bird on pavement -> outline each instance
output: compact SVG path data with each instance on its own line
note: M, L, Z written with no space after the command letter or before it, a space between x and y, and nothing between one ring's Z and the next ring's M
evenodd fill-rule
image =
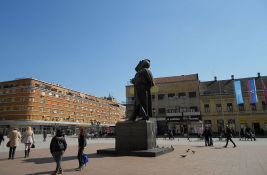
M186 152L189 152L190 150L191 149L187 149Z
M193 155L196 151L192 150Z
M184 158L188 155L179 155L183 158Z

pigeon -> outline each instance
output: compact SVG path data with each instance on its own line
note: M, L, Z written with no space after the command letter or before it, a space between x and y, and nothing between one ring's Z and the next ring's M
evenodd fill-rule
M193 149L192 151L193 155L195 152Z
M179 155L183 158L184 158L188 155Z
M185 151L188 152L191 150L189 149L187 150Z

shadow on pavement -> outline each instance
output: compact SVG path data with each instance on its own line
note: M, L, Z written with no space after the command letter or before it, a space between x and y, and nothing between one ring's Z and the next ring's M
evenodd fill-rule
M27 162L31 162L37 164L51 163L55 162L52 156L51 157L47 157L35 158L31 158L25 159L22 161ZM63 156L62 161L68 161L77 159L77 158L76 154L75 156ZM89 156L89 162L90 160L90 159L95 158L102 158L104 157L96 154L97 153L93 153L91 154L87 154L88 158Z
M42 172L38 172L27 174L24 175L49 175L53 173L55 171L46 171ZM71 168L73 169L63 169L63 172L74 172L75 170L75 168Z
M213 147L213 149L225 149L225 147L223 146L221 147Z

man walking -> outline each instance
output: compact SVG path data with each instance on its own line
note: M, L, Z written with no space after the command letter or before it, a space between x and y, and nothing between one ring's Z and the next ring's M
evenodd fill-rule
M4 143L4 135L2 131L0 131L0 146L3 140Z
M232 132L228 125L226 125L226 134L225 132L226 140L226 145L224 147L226 148L228 144L229 139L233 144L235 149L236 145L233 141L232 138Z
M86 138L84 131L83 127L82 129L81 127L80 130L78 138L78 153L77 157L79 162L79 167L75 170L77 171L81 171L81 170L83 166L83 161L82 156L84 149L86 146L87 145Z
M58 174L62 174L63 172L61 165L62 158L64 153L67 148L67 144L65 138L64 139L62 130L58 129L56 132L56 134L52 139L50 145L50 151L53 157L56 162L56 171L52 174L54 175Z

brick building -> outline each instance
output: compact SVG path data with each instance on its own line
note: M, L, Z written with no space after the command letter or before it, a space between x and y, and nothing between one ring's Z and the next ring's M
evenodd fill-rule
M35 130L40 130L46 127L49 128L57 126L63 126L70 127L83 126L87 127L95 125L100 126L114 126L116 122L125 117L125 108L112 98L100 98L80 92L66 88L60 85L45 82L30 78L24 78L11 81L0 82L0 127L4 128L12 126L22 127L27 126L32 126Z

